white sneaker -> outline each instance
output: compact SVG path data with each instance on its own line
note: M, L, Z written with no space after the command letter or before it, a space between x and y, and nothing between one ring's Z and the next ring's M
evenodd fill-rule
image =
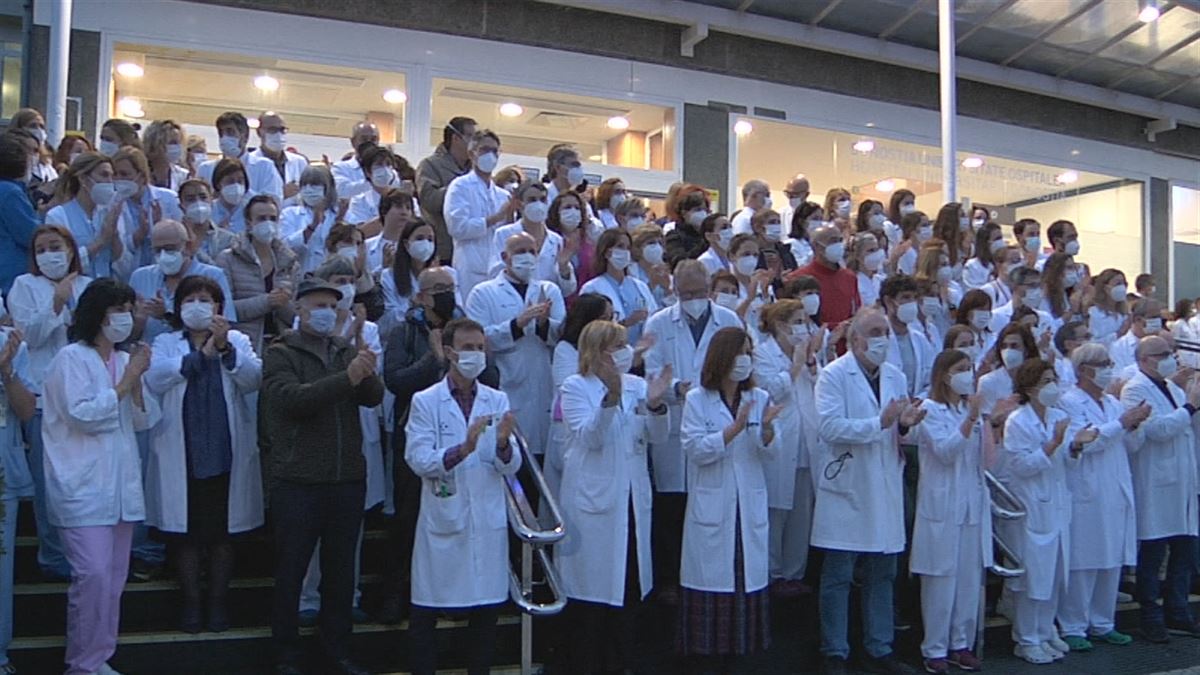
M1055 661L1060 660L1064 658L1065 652L1059 651L1049 640L1041 644L1042 650Z
M104 663L99 669L95 675L122 675L120 672L111 667L108 663Z
M1047 641L1048 646L1061 653L1066 654L1070 652L1070 646L1064 641L1056 636Z
M1038 665L1049 664L1055 660L1039 645L1018 645L1014 646L1014 655L1032 664Z

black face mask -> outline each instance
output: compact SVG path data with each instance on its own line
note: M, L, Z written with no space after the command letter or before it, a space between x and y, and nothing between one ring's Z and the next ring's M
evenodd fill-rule
M443 291L432 295L433 300L432 311L444 322L448 322L453 318L453 314L456 307L455 295L453 291Z

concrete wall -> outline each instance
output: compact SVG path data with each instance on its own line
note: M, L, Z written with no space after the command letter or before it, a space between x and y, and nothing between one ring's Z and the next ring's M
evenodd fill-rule
M67 122L67 131L82 131L90 138L94 138L97 132L95 125L98 105L97 96L100 74L99 69L101 46L100 34L92 31L73 30L71 37L70 59L71 63L68 80L68 96L82 98L82 115L83 129L78 130L70 128L74 125L74 115L69 115ZM30 85L28 93L28 105L39 110L45 110L48 77L49 51L49 28L35 24L29 49L30 61Z
M720 190L720 198L714 208L719 211L728 213L734 202L726 192L731 168L728 143L729 131L729 113L725 111L687 103L684 108L683 147L684 164L682 173L684 180Z

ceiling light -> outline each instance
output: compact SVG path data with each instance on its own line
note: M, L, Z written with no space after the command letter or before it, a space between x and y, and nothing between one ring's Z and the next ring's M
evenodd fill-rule
M383 94L383 99L390 104L404 104L407 100L407 96L405 92L399 89L387 89Z
M875 186L876 191L881 192L892 192L895 188L895 184L893 180L889 179L885 179L876 183Z
M753 124L747 120L742 119L737 121L734 125L733 130L739 136L744 136L750 134L753 130Z
M135 98L126 97L118 100L117 105L118 113L125 117L134 118L143 118L145 113L139 100Z
M612 116L607 121L607 127L616 130L624 130L630 128L630 122L628 118L624 116Z
M1080 150L1076 149L1072 149L1070 152L1071 157L1072 156L1076 156L1080 155Z
M853 143L852 149L857 152L865 154L874 151L875 145L873 141L869 139L863 139Z
M258 89L265 92L272 92L277 91L280 85L278 80L268 75L264 74L259 76L254 79L254 86Z
M500 106L499 111L502 116L509 117L517 117L523 114L524 110L520 105L514 102L506 102Z
M1160 11L1155 0L1142 0L1139 2L1140 10L1138 16L1139 20L1144 23L1150 23L1156 21L1160 15Z
M248 118L247 121L247 126L251 129L257 130L260 126L260 120L257 118Z
M864 125L869 128L873 128L877 125L873 122L868 122Z
M964 168L971 169L976 169L982 167L984 163L983 158L973 156L972 157L968 157L962 160L961 164Z
M601 155L589 155L588 157L588 161L595 162L599 162L603 159Z
M1055 177L1055 181L1060 184L1071 184L1077 182L1079 179L1079 173L1073 170L1067 170Z
M139 64L132 62L122 62L116 66L117 73L125 77L132 78L141 78L144 74L144 68Z

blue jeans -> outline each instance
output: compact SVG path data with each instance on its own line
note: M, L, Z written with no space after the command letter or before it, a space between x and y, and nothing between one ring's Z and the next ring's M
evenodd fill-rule
M43 417L41 410L37 410L34 416L24 424L24 432L28 448L28 465L35 484L33 503L37 534L39 542L37 558L40 567L45 574L66 579L71 577L71 567L66 558L57 528L49 523L46 499L46 485L43 461L44 447L41 430Z
M132 558L153 565L159 566L165 562L166 554L166 548L164 543L150 538L150 529L143 521L135 523L132 541L131 554ZM145 473L149 448L149 431L135 432L138 444L143 485L145 480Z
M1192 618L1188 603L1188 598L1192 577L1196 566L1197 546L1197 536L1176 536L1160 539L1139 541L1136 575L1136 588L1137 600L1141 607L1141 620L1144 625L1164 625L1164 607L1166 618L1173 622L1192 624ZM1167 555L1168 547L1170 551L1164 590L1159 575L1163 560ZM1159 603L1160 593L1165 603Z
M4 511L2 541L3 548L0 552L0 666L9 663L8 649L13 637L13 580L18 504L18 499L6 499L2 501Z
M849 601L856 562L861 562L861 604L865 650L871 658L881 658L891 654L894 635L893 616L893 591L896 574L896 554L865 553L825 549L819 589L819 607L821 634L821 651L824 655L848 659L850 651L848 639Z

